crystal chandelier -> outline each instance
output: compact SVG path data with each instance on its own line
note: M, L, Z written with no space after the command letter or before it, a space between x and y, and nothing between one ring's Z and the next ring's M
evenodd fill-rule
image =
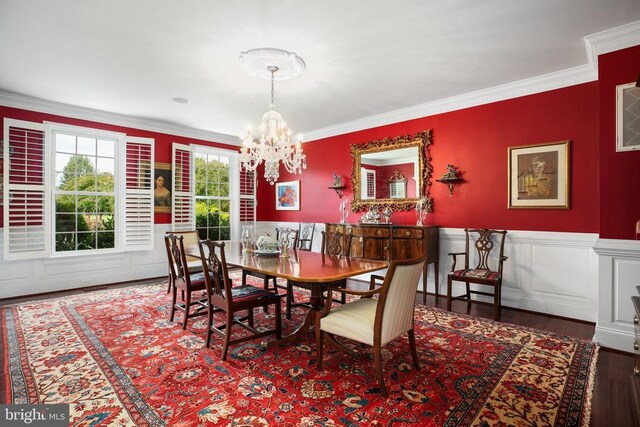
M291 133L281 114L273 109L275 105L274 90L275 75L285 67L284 79L299 75L304 68L304 61L294 53L272 48L262 48L243 52L239 60L247 71L254 75L264 77L264 69L270 73L271 85L271 95L270 110L263 115L260 127L260 139L255 139L250 128L242 137L242 145L240 151L241 164L246 170L253 171L264 161L265 167L264 177L272 185L278 180L280 162L284 165L286 170L290 173L302 174L302 169L306 169L306 156L303 152L301 144L303 140L300 136L294 146L291 142ZM271 61L269 66L263 67L264 61Z

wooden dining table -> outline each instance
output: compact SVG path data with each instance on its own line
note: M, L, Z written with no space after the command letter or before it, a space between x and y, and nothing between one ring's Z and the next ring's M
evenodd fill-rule
M294 331L277 342L281 343L299 339L315 322L316 315L323 308L323 292L330 282L384 269L388 267L387 261L365 259L361 258L338 257L309 251L292 250L284 254L259 254L254 251L248 252L243 250L240 242L225 242L225 256L228 266L237 267L251 271L281 278L289 279L294 283L304 283L311 288L310 307L302 323Z

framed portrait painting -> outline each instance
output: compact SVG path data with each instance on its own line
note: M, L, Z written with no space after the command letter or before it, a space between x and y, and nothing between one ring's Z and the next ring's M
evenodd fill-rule
M289 182L276 183L275 193L276 197L276 210L300 210L300 181L291 181Z
M168 163L162 163L156 162L154 165L154 211L160 213L171 213L171 206L172 194L171 196L172 176L171 165Z
M569 152L570 140L535 145L508 147L508 208L568 209L570 205L569 182L570 177L569 162Z
M619 152L640 150L640 87L636 87L636 83L630 83L616 86L616 151Z

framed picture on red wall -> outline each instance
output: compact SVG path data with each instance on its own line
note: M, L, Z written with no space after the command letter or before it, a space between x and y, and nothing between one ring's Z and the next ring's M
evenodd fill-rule
M569 151L570 140L525 146L508 147L508 209L525 208L558 209L568 209L570 205L570 192Z
M156 162L154 165L154 211L161 213L171 213L171 195L172 175L171 164Z
M636 87L636 83L630 83L616 86L616 151L620 152L640 150L640 87Z
M300 210L300 181L291 181L289 182L276 183L276 210Z

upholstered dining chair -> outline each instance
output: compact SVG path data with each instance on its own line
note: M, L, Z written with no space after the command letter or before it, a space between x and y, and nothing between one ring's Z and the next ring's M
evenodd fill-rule
M299 223L298 234L298 246L297 246L299 250L308 251L312 251L313 236L314 238L315 223Z
M260 338L274 333L277 339L281 339L281 297L277 294L251 285L233 286L228 274L228 269L224 249L225 243L208 240L199 240L199 245L208 300L208 322L206 346L210 346L212 332L223 336L223 342L222 361L226 360L229 345ZM266 306L264 305L275 305L275 328L270 330L256 330L254 323L253 308ZM251 334L232 339L232 325L238 325L250 332ZM217 327L213 320L213 314L218 311L225 311L225 322ZM237 318L234 314L247 309L247 315Z
M205 283L201 265L197 272L190 271L191 267L188 262L184 244L185 236L177 233L166 233L164 237L170 274L170 282L172 297L170 316L170 321L174 320L176 310L180 310L184 313L182 325L182 329L186 329L188 319L200 316L205 315L207 307L206 299L200 298L193 299L193 293L198 292L203 293L205 289ZM183 302L177 302L177 292L179 288L183 296Z
M501 290L503 274L503 262L509 258L503 255L507 230L479 229L465 229L465 252L449 253L453 258L451 270L448 276L447 289L447 310L451 312L452 300L466 300L468 304L475 301L471 299L472 294L488 296L493 296L493 320L500 320L501 296ZM452 297L452 285L453 281L465 282L466 288L466 293L456 297ZM478 262L475 268L470 268L470 256L473 256L471 245L472 240L475 248L475 253ZM469 284L475 284L493 287L493 293L485 290L473 290ZM492 251L495 247L499 248L494 268L490 267L492 256ZM457 256L464 256L464 268L456 270L456 264Z
M410 349L415 369L420 369L415 340L414 325L415 294L426 258L423 256L417 259L402 261L392 261L384 278L376 275L372 275L370 290L364 291L341 288L329 288L324 308L316 318L315 328L317 349L317 369L323 369L323 346L325 339L340 350L352 355L358 354L344 345L334 337L342 337L373 346L374 370L382 396L387 396L382 369L382 347L406 332L408 336ZM360 299L332 308L330 303L333 292L360 296ZM376 287L375 280L383 280L382 286ZM378 298L371 297L378 294Z
M198 242L199 238L197 230L191 230L189 231L173 231L169 233L176 235L183 236L183 244L186 252L198 252ZM202 271L202 265L199 259L187 256L187 264L190 273L196 273ZM172 277L170 268L169 268L167 293L170 293L172 288Z
M339 232L328 232L322 231L322 238L321 253L338 257L342 256L346 257L350 256L352 236L353 235ZM310 307L307 302L296 303L294 300L293 285L306 289L311 289L310 284L304 283L294 282L288 279L287 283L286 318L291 320L291 308L298 306ZM329 286L346 288L346 278L326 284ZM342 293L340 300L336 301L344 304L346 300L345 295Z

